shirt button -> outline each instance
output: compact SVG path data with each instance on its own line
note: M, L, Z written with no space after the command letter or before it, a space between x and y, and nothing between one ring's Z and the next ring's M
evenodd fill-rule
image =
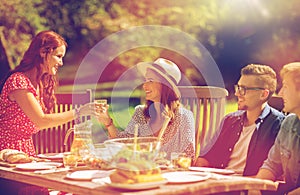
M222 169L224 166L224 164L221 164Z
M230 153L232 150L232 148L229 148Z

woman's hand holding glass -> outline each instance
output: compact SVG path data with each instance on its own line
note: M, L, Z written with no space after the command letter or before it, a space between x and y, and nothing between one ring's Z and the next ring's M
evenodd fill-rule
M108 126L111 122L112 119L111 118L109 115L108 111L109 107L109 105L102 100L95 100L96 112L97 110L98 118L99 122L105 125L106 126Z
M78 111L80 112L78 114L81 116L88 116L88 115L92 116L99 117L99 113L97 109L97 104L93 102L85 104L81 106L80 106Z

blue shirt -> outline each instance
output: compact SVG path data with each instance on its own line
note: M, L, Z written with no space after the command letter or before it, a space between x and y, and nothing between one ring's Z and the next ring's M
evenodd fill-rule
M286 184L291 187L299 187L300 185L298 182L300 170L300 121L297 115L293 114L289 114L283 122L275 142L268 155L268 159L266 160L261 168L267 169L271 171L276 177L283 175L285 179Z

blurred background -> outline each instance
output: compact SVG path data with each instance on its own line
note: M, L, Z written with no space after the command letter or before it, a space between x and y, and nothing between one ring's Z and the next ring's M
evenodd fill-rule
M157 25L168 26L186 33L198 41L207 49L217 65L222 75L226 87L230 93L229 99L233 98L233 85L237 82L241 68L250 63L256 63L270 65L278 72L284 64L295 61L299 61L300 41L300 5L299 0L168 0L161 1L157 0L87 0L83 1L73 0L1 0L0 9L0 74L1 78L9 69L13 69L19 63L33 36L41 30L51 29L62 35L67 41L69 46L64 61L64 66L59 70L60 84L62 90L69 90L73 83L79 66L87 53L99 42L111 34L137 26L148 25ZM105 92L110 90L122 73L140 61L152 61L158 57L163 57L171 59L179 65L181 70L193 85L205 85L206 81L190 61L180 54L165 48L149 47L141 47L132 49L122 53L117 57L111 60L108 67L99 78L101 96L106 96ZM199 52L187 47L184 43L178 43L177 47L193 53ZM89 72L77 76L84 78L90 77ZM122 44L122 39L118 40Z

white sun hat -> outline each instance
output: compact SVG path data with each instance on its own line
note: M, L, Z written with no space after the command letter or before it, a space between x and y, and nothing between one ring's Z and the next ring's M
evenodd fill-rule
M161 76L168 81L171 86L178 97L180 97L180 92L177 86L179 82L181 79L181 74L180 70L177 65L173 62L169 60L163 58L159 58L153 62L141 62L137 64L137 69L141 72L144 77L148 69L151 69L158 73Z

